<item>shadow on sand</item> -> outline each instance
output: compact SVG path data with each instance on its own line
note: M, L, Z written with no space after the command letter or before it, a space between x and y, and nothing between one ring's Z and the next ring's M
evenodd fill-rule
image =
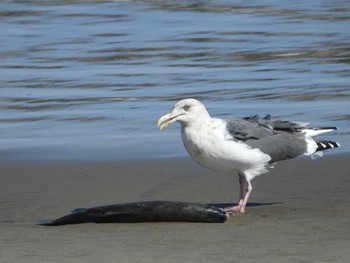
M248 202L247 207L252 207L267 206L279 204L283 204L283 202L272 202L266 203L252 202L254 203L249 203ZM209 203L211 204L207 204L207 205L216 207L224 209L226 207L235 206L238 204L236 203Z

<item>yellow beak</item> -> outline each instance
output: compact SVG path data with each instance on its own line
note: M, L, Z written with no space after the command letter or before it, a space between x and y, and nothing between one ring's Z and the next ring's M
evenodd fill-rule
M158 119L158 124L157 122L158 127L161 131L165 129L166 129L169 124L169 119L170 121L169 114L167 114L163 116Z

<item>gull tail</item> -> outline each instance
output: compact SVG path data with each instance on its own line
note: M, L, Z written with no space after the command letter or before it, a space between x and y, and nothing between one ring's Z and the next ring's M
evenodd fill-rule
M332 141L320 140L319 141L315 141L315 142L317 146L316 150L311 156L312 159L314 160L322 157L323 155L323 151L329 149L340 147L340 144L336 142Z
M321 128L306 128L301 131L301 132L305 134L305 138L307 143L308 143L308 150L306 154L307 155L311 155L311 158L314 160L323 156L323 151L329 149L333 148L340 147L340 144L336 142L332 141L324 140L314 140L312 137L328 132L333 131L338 129L335 127L323 127Z

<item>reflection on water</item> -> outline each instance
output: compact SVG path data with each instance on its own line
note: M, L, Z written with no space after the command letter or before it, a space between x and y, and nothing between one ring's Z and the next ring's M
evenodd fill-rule
M2 25L2 40L0 44L0 117L1 147L5 153L22 151L24 155L28 152L41 158L48 156L60 158L122 158L184 154L176 125L165 133L160 133L155 124L157 118L171 109L175 100L193 96L204 101L212 115L223 116L244 116L258 112L308 122L317 125L338 126L342 130L329 136L340 141L346 151L349 139L349 119L350 33L348 29L350 17L350 3L346 1L252 1L246 2L212 1L7 1L0 3L0 18Z

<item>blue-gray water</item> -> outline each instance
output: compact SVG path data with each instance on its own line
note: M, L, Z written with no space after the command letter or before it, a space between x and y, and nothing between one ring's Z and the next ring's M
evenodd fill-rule
M171 125L165 132L160 132L156 125L158 117L168 112L177 100L190 97L202 100L213 116L247 116L257 113L263 115L269 113L279 118L308 122L316 126L337 126L341 130L323 137L339 141L342 145L341 151L348 152L350 133L350 1L259 1L1 1L0 6L0 93L0 158L89 159L152 158L184 155L178 124Z

